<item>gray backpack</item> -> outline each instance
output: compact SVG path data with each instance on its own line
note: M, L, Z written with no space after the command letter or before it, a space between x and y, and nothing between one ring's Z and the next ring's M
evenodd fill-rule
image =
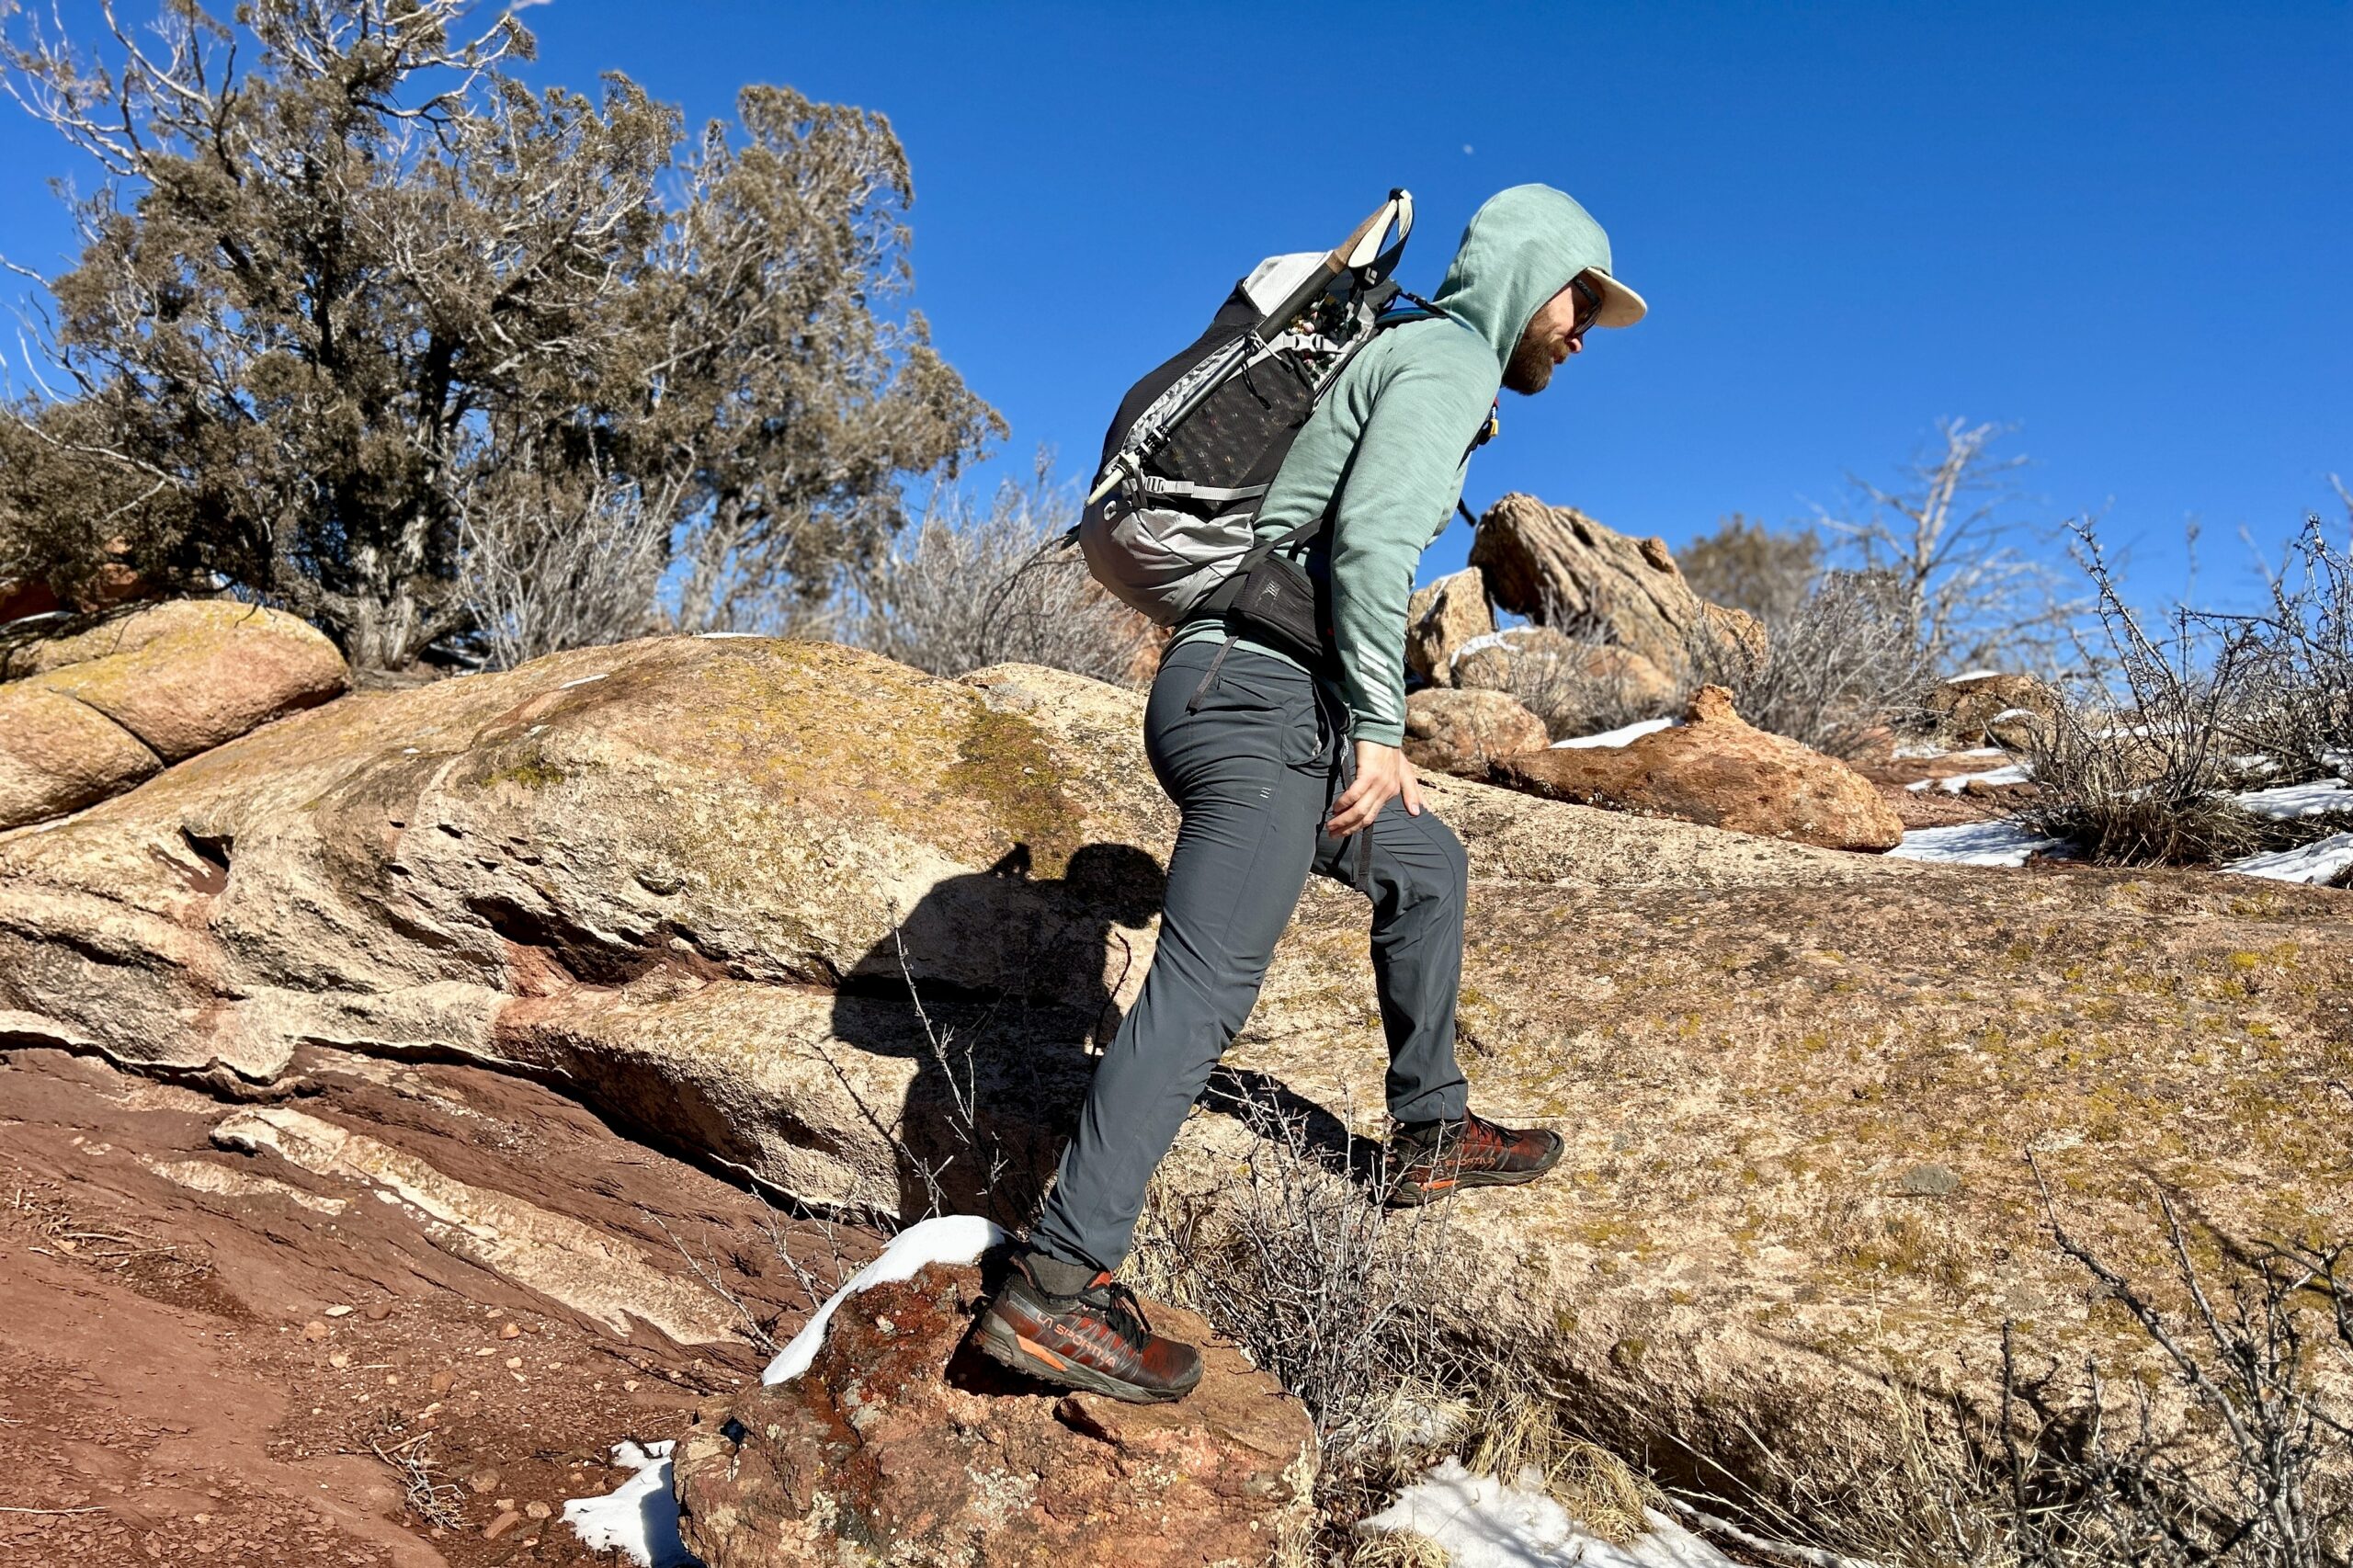
M1258 507L1292 440L1345 365L1380 330L1382 311L1400 292L1393 277L1412 225L1412 198L1401 187L1334 251L1271 256L1240 281L1198 341L1149 373L1128 392L1107 434L1102 466L1076 532L1091 573L1115 597L1162 625L1232 608L1252 570L1269 560L1273 549L1302 544L1316 524L1262 547L1253 541ZM1302 631L1311 653L1316 640L1312 606ZM1395 242L1381 248L1393 224Z

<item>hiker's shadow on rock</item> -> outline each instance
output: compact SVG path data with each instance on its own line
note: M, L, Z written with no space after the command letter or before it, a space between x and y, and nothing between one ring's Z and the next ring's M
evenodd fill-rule
M1291 1089L1273 1075L1256 1070L1221 1065L1214 1071L1199 1102L1206 1108L1229 1117L1269 1144L1370 1188L1381 1179L1381 1143L1352 1133L1347 1124L1328 1108Z
M932 1211L977 1213L1011 1227L1031 1220L1091 1076L1094 1056L1120 1023L1119 993L1142 978L1150 949L1139 937L1161 909L1166 879L1157 859L1134 845L1093 842L1071 851L1059 877L1037 877L1030 846L1020 843L986 871L949 878L935 885L846 976L834 1002L833 1034L871 1054L912 1060L915 1070L899 1104L860 1103L863 1114L893 1145L901 1216L913 1220Z

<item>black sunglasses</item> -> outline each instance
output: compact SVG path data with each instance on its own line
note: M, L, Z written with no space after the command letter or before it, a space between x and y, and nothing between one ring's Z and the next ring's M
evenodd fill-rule
M1580 339L1597 322L1602 308L1603 301L1600 292L1588 283L1581 274L1571 279L1570 286L1578 297L1582 309L1570 335L1571 341Z

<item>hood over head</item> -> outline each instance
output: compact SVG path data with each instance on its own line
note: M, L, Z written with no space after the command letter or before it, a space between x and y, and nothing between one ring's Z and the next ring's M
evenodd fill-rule
M1586 268L1610 269L1611 251L1607 233L1574 199L1548 185L1529 184L1509 187L1490 198L1471 219L1434 303L1477 331L1496 354L1499 367L1506 367L1527 324L1540 308Z

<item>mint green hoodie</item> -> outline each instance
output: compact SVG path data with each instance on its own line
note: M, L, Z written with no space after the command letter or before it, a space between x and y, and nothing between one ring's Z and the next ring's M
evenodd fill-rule
M1610 268L1607 233L1572 198L1544 185L1523 185L1494 195L1472 217L1434 302L1448 314L1386 329L1348 365L1295 440L1267 495L1256 529L1262 540L1328 515L1332 598L1341 687L1354 738L1394 746L1402 743L1404 714L1404 644L1407 607L1421 552L1448 526L1459 499L1471 450L1525 326L1540 308L1586 267ZM1186 631L1177 641L1223 634L1214 622ZM1242 645L1294 663L1279 652L1245 637Z

